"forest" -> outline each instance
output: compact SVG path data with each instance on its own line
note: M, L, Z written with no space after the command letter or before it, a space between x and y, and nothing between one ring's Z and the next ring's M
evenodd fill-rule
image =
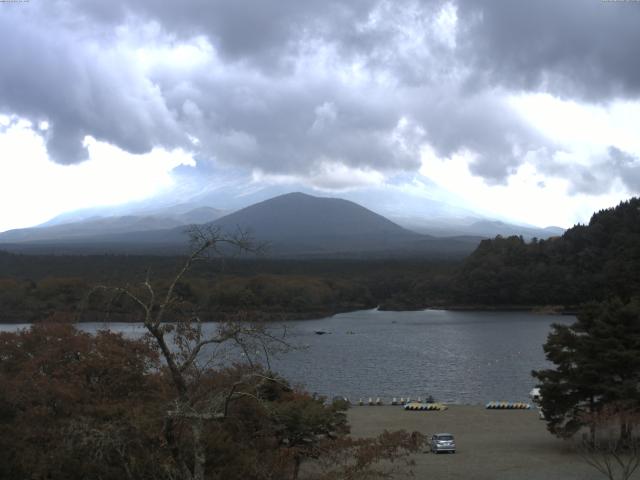
M617 207L596 212L587 225L577 225L567 231L560 237L543 240L533 240L527 244L521 237L498 238L483 241L479 246L465 261L455 276L455 301L464 304L493 305L559 305L573 307L589 301L601 301L616 296L626 300L640 292L640 199L634 198L621 203Z
M241 309L275 320L326 316L337 312L378 307L398 309L419 308L426 304L442 304L446 302L447 288L456 264L429 260L299 260L232 258L222 261L214 259L194 267L178 286L182 299L198 310L203 319L215 320ZM141 283L148 272L159 283L166 283L183 259L179 257L147 256L37 256L0 253L0 321L14 323L43 321L49 319L76 321L104 320L108 316L122 320L137 320L128 316L128 307L89 295L96 285L120 285Z

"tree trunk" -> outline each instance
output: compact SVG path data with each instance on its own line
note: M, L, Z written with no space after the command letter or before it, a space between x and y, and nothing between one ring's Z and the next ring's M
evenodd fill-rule
M156 340L169 369L176 389L181 397L186 395L187 389L186 382L176 363L166 342L163 334L158 327L148 324L150 325L146 325L147 330L153 335Z
M194 451L194 457L193 480L205 480L205 473L206 453L202 438L203 434L203 421L198 418L192 420L193 447Z
M622 419L620 425L620 436L619 440L620 442L620 446L624 448L628 446L631 438L631 432L632 428L626 420Z
M593 395L590 398L590 414L592 418L590 422L589 421L590 439L591 447L596 449L596 423L593 419L593 415L595 414L595 401Z
M294 458L294 468L293 473L292 480L296 480L298 479L301 462L301 459L297 454Z
M169 449L174 460L181 474L183 479L192 479L192 474L184 460L175 436L174 428L175 426L172 418L166 417L164 423L163 432Z

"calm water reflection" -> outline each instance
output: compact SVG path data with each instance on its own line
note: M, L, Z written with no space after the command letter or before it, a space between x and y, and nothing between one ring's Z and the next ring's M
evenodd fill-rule
M552 323L571 323L575 318L511 312L459 312L431 310L415 312L385 312L371 310L340 314L325 319L287 322L288 341L303 348L272 359L273 368L293 382L304 386L308 391L329 396L344 395L354 400L379 396L383 398L432 395L439 400L451 403L484 403L490 400L525 400L534 383L529 371L546 366L542 347ZM145 331L139 324L112 324L107 327L133 337L141 336ZM105 328L105 324L82 324L80 328L89 331ZM15 326L3 325L0 330L15 329ZM326 331L326 335L317 335L315 331Z

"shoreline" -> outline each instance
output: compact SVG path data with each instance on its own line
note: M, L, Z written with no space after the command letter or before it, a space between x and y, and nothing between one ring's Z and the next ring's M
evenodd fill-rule
M327 318L344 313L349 313L372 310L377 310L387 312L416 312L430 310L438 310L458 312L528 312L542 315L575 316L579 310L575 307L568 307L549 305L528 306L522 305L495 306L489 305L433 305L422 307L411 307L379 305L370 307L362 306L353 309L345 308L333 309L320 311L298 312L283 312L279 313L269 312L254 312L250 311L247 313L255 313L258 320L267 323L271 323L295 321L316 320ZM140 319L125 319L113 314L110 320L101 319L93 312L88 320L53 322L57 323L140 323ZM31 322L17 319L7 321L0 318L0 325L30 325L52 321L49 319ZM220 321L207 319L201 323L213 323ZM225 313L220 313L223 318ZM228 317L233 315L226 313Z
M383 305L379 306L379 310L384 311L411 311L434 310L458 311L519 312L526 312L537 313L547 315L576 315L579 307L573 306L567 307L559 305L477 305L473 305L430 305L423 307L405 307L397 305Z

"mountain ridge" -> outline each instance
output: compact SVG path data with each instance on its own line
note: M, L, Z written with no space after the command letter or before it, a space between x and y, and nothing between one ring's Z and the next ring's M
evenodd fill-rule
M207 224L230 234L239 228L249 230L256 241L270 243L270 254L278 256L296 255L327 256L356 255L361 253L376 255L413 255L441 253L459 255L469 254L481 238L465 238L439 239L403 228L390 220L354 202L338 198L317 197L299 192L292 192L259 202L222 217ZM52 245L57 241L59 249L88 248L92 251L100 251L100 247L107 251L173 251L186 248L188 238L184 225L169 228L120 232L106 232L101 234L85 236L78 235L53 241L44 239L33 241L23 241L8 248L26 250ZM0 235L0 240L7 246L7 235Z
M115 234L121 234L148 231L159 231L197 223L205 223L219 217L223 211L209 207L197 207L184 212L171 215L161 214L110 216L94 216L80 221L65 223L53 223L47 222L40 226L21 229L15 229L0 233L0 242L4 243L17 242L57 241L90 239L97 236Z

